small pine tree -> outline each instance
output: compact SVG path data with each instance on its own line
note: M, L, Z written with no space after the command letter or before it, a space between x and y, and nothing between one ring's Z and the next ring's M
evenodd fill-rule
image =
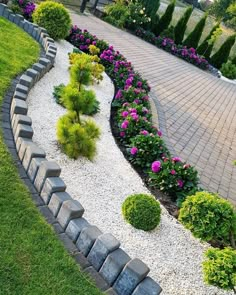
M220 23L217 23L212 29L208 35L202 43L198 46L197 51L198 54L203 55L208 59L210 57L212 49L213 49L214 43L213 41L210 45L209 43L209 39L210 40L214 32L220 27Z
M150 17L154 17L157 12L157 11L159 8L160 4L160 0L142 0L141 2L145 8L145 14Z
M234 57L233 55L232 62L235 66L236 64L236 54Z
M183 40L185 31L186 31L187 23L192 13L193 9L192 5L185 10L185 11L183 15L179 20L174 29L174 39L176 44L181 44Z
M206 22L207 16L207 14L202 17L193 30L184 41L183 44L188 47L191 48L189 47L197 48L198 44L200 39Z
M221 68L222 64L226 62L227 61L232 47L233 47L235 40L236 34L229 36L226 40L221 46L217 52L212 56L210 60L212 65L219 69Z
M155 33L158 37L160 34L160 33L166 29L167 29L171 22L173 14L175 7L175 0L173 0L167 7L166 11L165 12L160 19L156 27L154 28L153 33Z

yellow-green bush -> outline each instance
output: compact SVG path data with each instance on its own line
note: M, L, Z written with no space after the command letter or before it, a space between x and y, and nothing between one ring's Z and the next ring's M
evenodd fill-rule
M33 21L40 26L45 28L50 36L54 39L64 39L69 33L71 26L71 21L70 16L66 8L61 4L56 2L51 1L47 1L39 4L37 8L34 12L32 16L33 17Z

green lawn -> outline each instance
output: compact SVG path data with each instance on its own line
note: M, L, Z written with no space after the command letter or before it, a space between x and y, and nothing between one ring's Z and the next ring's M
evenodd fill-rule
M102 293L80 272L79 268L67 253L50 226L43 219L32 202L28 190L19 178L15 167L5 145L0 130L0 295L7 295L80 295L98 295ZM0 17L0 103L2 103L3 96L13 77L28 67L37 60L39 53L39 45L25 33L12 24Z

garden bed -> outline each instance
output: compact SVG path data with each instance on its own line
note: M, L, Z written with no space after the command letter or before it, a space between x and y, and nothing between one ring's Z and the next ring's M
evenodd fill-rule
M110 125L110 110L115 88L108 76L104 74L104 79L100 84L93 87L100 102L100 112L93 117L102 133L97 145L98 154L92 163L84 158L72 160L62 153L56 139L56 125L58 118L67 111L56 103L52 97L53 86L63 83L68 83L69 79L68 67L69 63L67 54L72 51L73 46L64 41L57 44L58 50L55 66L32 90L29 96L29 114L33 119L34 141L46 151L48 159L56 160L62 169L61 175L67 186L67 190L73 198L79 200L85 208L85 216L91 224L95 224L103 231L110 231L118 238L126 251L133 257L138 257L150 266L151 270L150 275L161 284L164 294L210 294L230 294L203 284L201 265L203 252L208 248L208 244L202 244L197 240L162 207L162 213L160 226L152 232L145 232L137 230L124 222L121 213L121 205L127 196L134 193L149 193L141 179L124 157L112 136Z

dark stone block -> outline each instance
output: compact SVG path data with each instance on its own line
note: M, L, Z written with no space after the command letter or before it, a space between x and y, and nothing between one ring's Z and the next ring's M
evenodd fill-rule
M57 223L56 222L56 220L50 211L47 206L39 206L38 208L41 213L49 224Z
M42 199L38 194L39 193L33 193L35 194L31 194L33 202L34 202L37 207L40 206L44 206L44 203Z
M59 238L62 242L67 251L71 254L77 253L78 250L77 249L71 239L64 233L58 235Z
M24 182L27 186L31 193L32 194L36 194L37 192L34 186L28 178L23 180L25 181Z
M80 265L81 269L84 269L89 267L90 265L89 261L87 259L81 252L77 252L77 253L73 255L73 257L78 264Z
M54 231L58 234L60 234L64 232L63 228L62 228L58 222L57 222L52 225L54 229Z
M94 282L95 284L100 290L105 291L110 287L98 272L91 266L85 269L84 270L85 273L89 274L89 275Z

